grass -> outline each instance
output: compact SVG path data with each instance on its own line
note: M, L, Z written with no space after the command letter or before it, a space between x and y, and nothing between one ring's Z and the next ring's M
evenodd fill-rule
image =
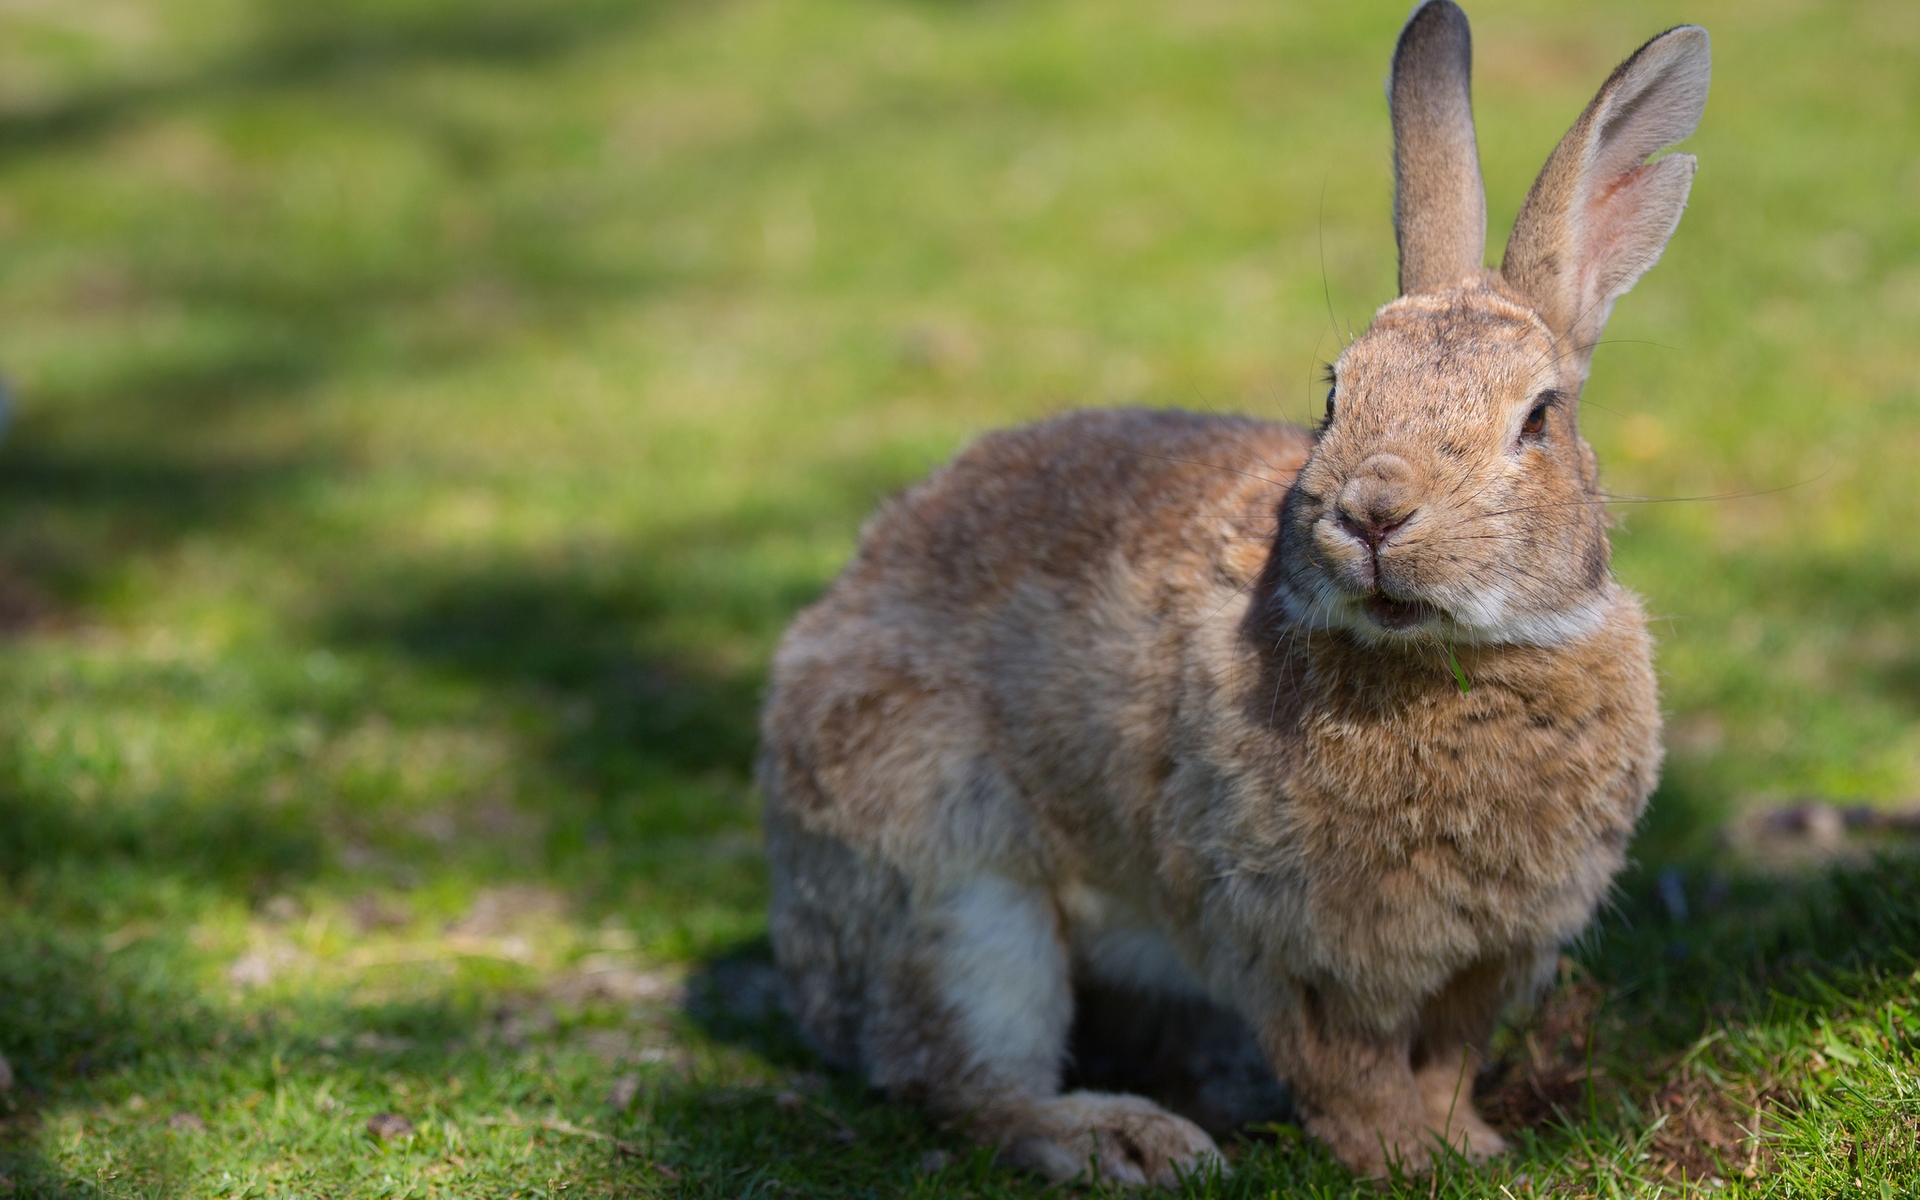
M785 621L831 579L869 508L981 430L1086 403L1153 403L1308 418L1317 361L1390 294L1393 271L1382 71L1404 2L1287 6L1244 0L337 0L61 0L0 7L0 363L11 393L0 486L0 1045L18 1080L0 1099L0 1192L26 1196L1036 1195L1041 1189L810 1062L769 1005L750 759L763 665ZM1531 1034L1510 1033L1495 1099L1535 1122L1513 1159L1390 1186L1413 1195L1911 1195L1919 1187L1920 868L1900 857L1780 877L1728 856L1716 833L1729 815L1805 796L1884 806L1920 792L1920 390L1911 335L1920 310L1920 10L1895 0L1836 5L1477 2L1481 136L1497 240L1545 153L1614 61L1680 19L1712 28L1718 66L1692 205L1664 262L1621 307L1597 362L1584 424L1621 494L1736 499L1623 505L1616 568L1656 611L1673 752L1630 877ZM1374 1194L1285 1127L1239 1144L1233 1178L1193 1181L1196 1197ZM406 1117L412 1136L371 1135L376 1113Z

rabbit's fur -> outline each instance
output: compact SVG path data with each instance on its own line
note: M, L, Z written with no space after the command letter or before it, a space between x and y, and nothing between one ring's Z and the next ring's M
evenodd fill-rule
M1504 1008L1537 989L1608 888L1661 764L1656 687L1640 602L1613 581L1595 463L1575 424L1590 353L1610 306L1659 255L1684 206L1693 160L1647 156L1692 131L1704 104L1708 67L1705 31L1683 26L1651 41L1616 71L1550 160L1524 205L1501 270L1483 270L1484 215L1467 92L1468 27L1449 0L1427 0L1402 32L1391 85L1403 293L1339 357L1323 430L1169 412L1095 410L984 438L873 518L854 562L787 634L774 663L760 774L773 872L772 937L797 1019L826 1056L1056 1179L1093 1169L1114 1180L1164 1183L1218 1155L1202 1129L1138 1096L1060 1089L1077 984L1239 1015L1315 1135L1358 1171L1426 1165L1438 1140L1476 1156L1503 1149L1470 1100L1479 1054Z

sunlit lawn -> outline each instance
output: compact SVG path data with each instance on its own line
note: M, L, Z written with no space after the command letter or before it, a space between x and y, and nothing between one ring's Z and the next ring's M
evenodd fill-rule
M1392 292L1389 167L1381 76L1406 0L1341 5L1245 0L22 0L0 5L0 366L12 393L0 473L0 1046L17 1079L0 1098L0 1195L1027 1195L1041 1190L807 1059L766 992L763 883L749 771L763 665L785 621L831 579L870 507L982 429L1096 402L1310 415L1317 365ZM1508 1038L1504 1097L1553 1084L1516 1159L1402 1184L1407 1195L1622 1194L1714 1176L1722 1193L1903 1195L1919 1183L1920 873L1902 861L1786 879L1741 864L1718 832L1732 814L1805 799L1890 807L1920 792L1920 8L1905 1L1546 4L1475 2L1478 119L1498 242L1535 168L1610 67L1648 35L1686 19L1713 30L1716 74L1692 205L1664 262L1618 310L1582 418L1622 505L1615 566L1658 615L1671 759L1632 873L1532 1042ZM1235 1142L1236 1176L1192 1185L1218 1195L1372 1193L1285 1127ZM366 1122L398 1114L415 1132L381 1141Z

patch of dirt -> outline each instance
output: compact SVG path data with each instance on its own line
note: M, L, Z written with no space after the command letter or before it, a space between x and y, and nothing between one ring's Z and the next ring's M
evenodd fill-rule
M53 605L39 589L10 572L0 571L0 637L19 636L56 622L56 615Z
M568 910L565 898L552 889L529 885L511 885L482 890L475 898L468 911L449 929L450 933L472 937L495 937L562 919Z
M1522 1031L1517 1044L1484 1071L1476 1083L1476 1102L1483 1116L1498 1129L1511 1131L1534 1126L1560 1116L1577 1118L1587 1111L1589 1093L1604 1075L1604 1069L1589 1064L1594 1020L1605 991L1592 981L1566 983L1546 997Z
M1650 1154L1655 1169L1665 1178L1694 1181L1735 1176L1756 1178L1769 1171L1773 1153L1767 1136L1785 1091L1777 1084L1743 1081L1732 1084L1715 1079L1696 1062L1682 1061L1655 1096L1656 1111L1667 1119L1653 1137Z
M305 910L301 903L292 896L284 894L275 894L264 901L260 907L260 915L263 920L273 925L287 925L305 916Z
M415 1131L413 1123L406 1117L390 1113L378 1113L368 1119L365 1126L371 1135L381 1141L388 1141L411 1137Z
M229 965L226 974L229 983L240 989L263 987L271 983L288 970L303 964L307 960L295 947L277 940L270 940L254 946Z
M595 955L582 960L575 970L554 980L546 991L557 1002L576 1007L595 1001L637 1006L677 1005L683 1002L685 993L683 973L661 969L649 970L637 968L612 955L602 956Z
M587 1030L577 1035L576 1042L609 1067L625 1062L635 1051L636 1040L634 1034L628 1030L600 1028Z
M403 906L373 893L363 893L352 900L348 907L350 917L357 932L363 935L377 931L401 928L411 923L412 914Z
M1768 1171L1773 1155L1768 1138L1788 1091L1778 1080L1716 1079L1710 1068L1710 1055L1680 1055L1650 1074L1662 1081L1647 1101L1660 1123L1648 1146L1650 1166L1665 1179L1696 1182L1733 1177L1756 1178ZM1607 993L1598 983L1587 980L1566 983L1547 996L1510 1050L1485 1070L1476 1084L1476 1101L1484 1117L1501 1130L1514 1131L1553 1120L1585 1120L1592 1097L1603 1096L1614 1086L1598 1064L1589 1069L1598 1013Z
M1913 849L1920 845L1920 806L1912 803L1887 807L1841 805L1810 798L1784 806L1752 809L1728 823L1720 834L1723 845L1743 859L1766 870L1803 871L1837 864L1862 865L1877 853Z
M374 1031L363 1031L352 1038L351 1044L354 1049L367 1053L378 1054L399 1054L410 1050L415 1044L413 1039L399 1036L382 1034Z
M510 1005L504 1005L495 1013L492 1034L493 1039L512 1049L521 1049L533 1041L548 1039L557 1029L560 1021L552 1009L543 1005Z

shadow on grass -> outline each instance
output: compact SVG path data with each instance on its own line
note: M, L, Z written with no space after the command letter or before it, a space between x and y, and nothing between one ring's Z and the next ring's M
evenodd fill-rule
M1827 869L1786 876L1741 863L1723 836L1743 797L1727 794L1711 762L1671 760L1631 850L1638 862L1618 881L1613 902L1577 952L1614 991L1614 1003L1640 1024L1639 1034L1671 1050L1691 1043L1711 1021L1759 1019L1777 996L1818 995L1822 979L1845 973L1911 970L1920 951L1920 855L1895 843L1879 847L1887 856L1862 866L1857 857ZM1806 626L1844 633L1822 665L1842 687L1920 718L1920 642L1875 631L1920 629L1920 577L1886 556L1869 553L1843 558L1731 558L1718 568L1759 601L1753 616L1778 627Z
M50 635L97 619L135 565L188 539L231 530L304 485L318 466L309 460L206 459L153 440L99 443L48 437L31 420L15 432L0 458L0 591L9 605L7 634L37 628ZM0 877L13 881L72 862L138 864L249 892L317 869L323 842L310 814L297 807L262 803L264 778L239 778L208 795L161 787L120 795L115 782L129 770L125 748L84 744L27 744L36 734L15 724L0 734ZM77 667L61 680L13 681L46 706L96 701L104 711L164 710L206 701L217 707L219 684L201 671L157 661L99 675Z
M0 1047L15 1074L15 1087L0 1093L0 1175L10 1179L9 1195L42 1197L98 1197L97 1182L75 1179L45 1161L32 1148L31 1139L45 1105L81 1093L164 1047L168 1053L191 1053L212 1044L221 1022L199 994L181 985L169 962L183 947L159 942L104 948L96 931L66 928L34 908L37 897L30 893L9 897L17 906L0 914Z
M454 671L517 695L555 718L538 736L537 751L550 766L592 796L623 797L669 773L721 774L740 781L748 774L754 746L759 674L751 669L723 670L649 646L650 635L674 602L643 573L493 568L382 580L336 619L337 642L349 646L376 644L429 667Z
M661 14L668 6L663 0L407 0L392 4L360 0L315 5L297 0L265 0L258 8L257 35L245 45L190 75L98 87L41 108L0 114L0 155L11 157L38 152L99 135L165 107L351 83L362 86L381 72L423 64L529 66L602 42L610 34Z
M777 1009L750 994L761 975L754 945L697 973L686 1012L571 1006L540 991L488 986L421 998L356 1002L345 996L223 1007L168 982L180 976L166 961L193 953L177 941L104 948L96 931L66 934L39 915L17 910L0 923L0 1046L19 1071L20 1086L0 1096L0 1175L19 1196L185 1195L206 1184L208 1160L230 1173L297 1171L303 1158L335 1176L303 1182L324 1194L369 1194L384 1172L441 1175L449 1155L481 1156L469 1145L508 1126L523 1139L547 1129L583 1156L559 1176L576 1188L682 1180L678 1193L735 1195L782 1177L829 1195L893 1194L913 1177L918 1146L942 1140L915 1110L878 1101L854 1079L803 1074L813 1065ZM47 1124L77 1117L91 1138L109 1138L117 1189L38 1152ZM421 1127L419 1137L382 1145L366 1129L370 1116L397 1112ZM681 1046L671 1066L634 1053L670 1033ZM728 1050L687 1052L682 1021ZM507 1181L473 1180L481 1194L519 1194ZM737 1049L752 1050L774 1068L740 1059ZM619 1080L630 1100L609 1101ZM796 1106L785 1078L806 1098Z
M1787 619L1819 620L1857 632L1878 624L1904 631L1920 630L1920 574L1871 553L1855 558L1770 563L1766 576L1781 581L1774 588L1774 601ZM1908 640L1903 647L1875 644L1881 639L1868 639L1864 645L1855 646L1837 666L1847 685L1873 692L1905 709L1908 717L1920 721L1920 641ZM1756 579L1754 594L1767 594L1768 588Z
M798 1070L823 1070L823 1065L782 1003L779 980L769 940L763 936L734 945L698 963L689 977L686 989L685 1015L704 1035L719 1042L746 1048L777 1066ZM858 1087L858 1081L848 1077L844 1082Z
M537 1130L543 1118L516 1114L561 1112L597 1124L612 1067L587 1047L613 1013L570 1010L559 1016L529 994L467 991L422 998L359 1002L343 996L231 1007L210 1005L196 992L155 982L177 974L151 959L192 955L182 944L102 948L97 936L60 934L41 922L14 919L0 961L0 1045L19 1070L19 1086L0 1096L0 1185L16 1196L199 1195L209 1158L232 1170L276 1170L262 1158L302 1159L328 1143L334 1178L310 1181L324 1194L364 1194L393 1169L418 1174L461 1149L460 1135L434 1137L433 1120L483 1138L501 1123ZM112 1186L48 1160L34 1146L46 1123L82 1117L88 1136L112 1138ZM425 1127L421 1137L388 1142L367 1127L377 1113L398 1113ZM635 1177L646 1168L610 1152L593 1165L604 1175Z
M663 839L751 831L751 777L766 656L784 625L822 586L809 567L782 566L761 557L765 541L790 541L801 523L817 520L820 507L851 518L898 481L857 469L837 474L823 503L816 498L802 519L763 504L627 543L581 546L528 558L459 559L378 564L340 589L317 623L318 640L353 653L373 652L473 685L516 714L522 768L541 796L556 857L584 847L602 855L609 868L654 861Z
M764 647L820 585L815 577L756 564L757 539L792 537L788 516L755 508L625 548L594 547L526 560L371 562L346 571L318 616L318 639L372 665L337 685L323 682L298 660L253 662L237 679L160 659L26 683L54 704L136 715L144 710L219 713L235 704L234 685L275 743L244 757L241 775L200 786L146 787L129 781L126 754L116 747L58 745L62 726L0 738L0 876L19 881L64 863L189 879L256 902L325 872L345 841L369 842L400 880L408 863L458 852L484 876L511 862L560 882L581 901L606 901L633 877L683 905L757 906L756 873L719 861L752 853L751 770ZM328 458L261 463L195 460L189 447L45 438L29 425L7 449L0 485L0 559L39 590L80 609L111 595L128 563L165 553L184 540L244 528L326 473ZM418 713L409 677L452 678L514 739L500 795L518 794L539 809L527 822L492 813L493 795L456 798L459 845L429 844L334 786L306 787L297 727L349 731L377 713L430 724L445 719L432 697ZM849 470L832 504L853 512L891 481ZM681 564L704 554L710 570L686 571ZM487 839L515 843L488 858Z
M331 619L332 644L482 685L481 702L511 727L515 742L506 789L539 798L546 845L528 861L548 874L593 855L600 864L591 878L573 874L566 886L590 889L639 866L651 866L671 846L698 855L700 839L750 831L749 782L761 677L757 663L723 667L650 648L673 603L641 579L547 575L496 569L376 577ZM25 878L55 862L116 863L211 884L256 901L324 870L334 842L374 817L348 796L286 786L299 761L292 746L253 757L242 776L186 792L129 785L124 755L83 746L25 745L18 729L0 741L0 877ZM156 523L160 528L112 529L87 542L88 559L41 565L40 578L98 578L114 540L142 543L186 534L188 510L205 499L217 508L236 499L202 474L181 481L161 472L120 477L65 504L69 521L83 511L106 523ZM84 702L104 711L230 705L221 680L197 669L161 663L60 683L62 703ZM338 728L360 724L368 710L404 711L407 700L381 694L378 674L331 698L312 679L277 680L260 667L248 684L254 708ZM137 503L147 480L162 493L143 514Z
M18 431L0 460L0 572L38 597L39 617L62 625L69 617L110 597L130 559L167 550L185 538L233 528L311 480L318 465L297 459L268 460L184 461L151 448L50 445L30 426Z
M1714 869L1637 871L1623 880L1617 904L1583 946L1581 957L1641 1023L1641 1036L1656 1037L1668 1050L1690 1043L1711 1020L1755 1020L1774 1002L1774 995L1818 995L1820 980L1836 974L1912 971L1920 951L1920 854L1885 855L1859 867L1842 866L1796 878Z
M102 353L66 358L34 380L0 452L0 581L14 581L45 607L82 607L114 590L118 565L143 552L163 551L191 534L242 526L296 492L318 469L351 456L324 431L298 427L302 410L327 382L370 365L401 372L444 366L496 351L514 333L564 321L659 284L646 267L615 267L534 200L489 208L480 234L449 233L436 206L424 206L402 238L348 219L320 234L291 222L255 193L234 214L161 204L161 236L125 223L87 253L101 260L102 279L64 278L63 306L180 318L186 331L158 341L129 336ZM533 66L588 48L667 13L667 0L360 0L327 4L258 0L245 44L181 77L108 84L33 110L0 112L0 158L55 159L80 141L190 105L244 113L249 102L304 90L415 139L429 158L462 176L518 148L525 131L442 125L421 106L379 91L384 77L418 67ZM261 417L285 416L275 449L258 449ZM310 131L295 125L287 151L297 158ZM0 609L18 608L0 584Z
M541 567L524 564L374 572L326 617L321 636L346 652L396 657L413 669L481 686L487 706L510 715L515 733L516 791L536 799L544 831L543 866L568 873L567 887L578 898L609 898L637 877L664 882L680 893L718 878L700 862L725 849L710 844L715 837L748 838L752 825L749 785L761 675L757 664L716 662L670 644L659 630L686 603L724 608L727 598L675 594L638 566L603 562Z

